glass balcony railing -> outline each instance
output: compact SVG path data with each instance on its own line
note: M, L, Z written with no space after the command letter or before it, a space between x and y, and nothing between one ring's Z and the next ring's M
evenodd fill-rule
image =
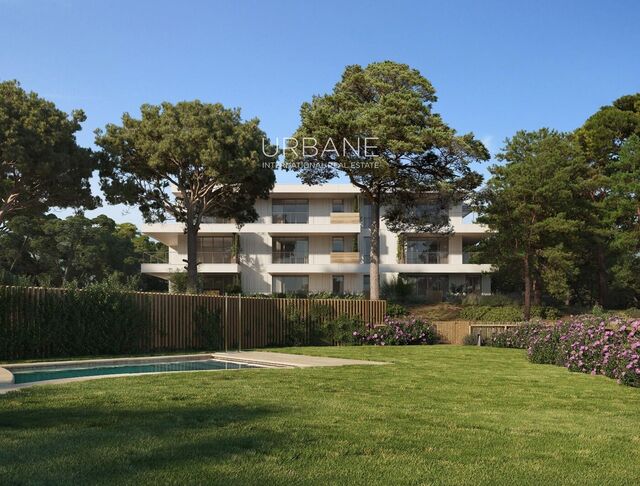
M198 262L208 264L218 264L237 263L236 257L232 254L231 250L221 250L219 251L198 251Z
M277 264L277 263L294 264L307 264L309 260L308 255L297 253L299 252L287 251L281 251L277 252L272 252L272 263Z
M463 251L463 263L466 264L475 263L479 263L478 259L480 254L479 252L467 251Z
M446 264L448 260L448 252L444 251L418 251L408 250L405 255L405 263L412 264Z
M309 216L308 217L308 212L284 212L280 213L272 213L272 224L307 224Z
M164 264L168 263L168 252L150 253L142 253L142 259L141 263L158 264Z

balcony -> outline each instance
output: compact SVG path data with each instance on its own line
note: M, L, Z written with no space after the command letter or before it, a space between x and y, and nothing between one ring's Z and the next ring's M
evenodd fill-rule
M198 262L201 264L218 264L237 263L237 259L235 255L232 254L231 250L222 250L218 251L198 251Z
M275 212L275 210L272 214L272 224L307 224L308 222L309 215L308 211L294 212L295 211L279 212Z
M404 263L411 264L444 264L448 263L448 252L444 251L418 251L408 250L406 253Z
M340 264L352 264L360 262L360 256L359 252L330 252L330 262Z
M330 212L330 224L360 224L360 217L359 213L355 212Z
M298 252L290 251L273 251L272 254L272 263L277 264L308 264L309 260L308 255L302 254Z

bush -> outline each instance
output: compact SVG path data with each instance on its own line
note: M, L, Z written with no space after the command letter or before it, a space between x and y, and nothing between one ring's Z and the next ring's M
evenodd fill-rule
M394 303L388 303L387 306L387 313L386 311L387 316L392 317L398 317L407 315L409 313L408 309L404 306L400 304Z
M475 305L497 307L507 306L516 307L520 305L519 299L502 294L481 295L475 294L468 294L462 301L462 306L470 306Z
M21 292L12 292L8 289L0 289L0 359L13 359L130 354L146 350L145 339L148 335L149 324L142 309L138 306L132 295L123 291L122 287L109 281L90 285L83 289L68 288L64 293L50 291L42 295L35 305L21 311L21 325L12 329L16 309L22 309L25 301Z
M463 337L463 345L477 345L478 343L478 337L470 334L467 335ZM484 340L481 340L481 345L485 344Z
M488 344L493 346L512 347L526 347L529 360L535 363L553 364L564 366L572 371L608 376L625 385L640 387L640 320L626 320L618 318L603 319L592 315L578 317L568 321L562 321L552 325L541 323L534 323L501 333L493 337Z
M414 286L402 277L399 276L392 279L388 282L383 282L381 289L381 295L384 299L395 302L408 302L413 300L414 292Z
M353 335L355 341L362 344L377 345L405 345L434 344L437 340L437 335L434 327L425 321L414 317L407 317L403 318L385 318L384 324L380 325L368 324L360 331L354 331Z
M462 308L460 315L461 319L478 321L501 322L520 322L524 320L524 315L521 307L509 306L495 306L469 305ZM535 319L555 319L560 315L556 308L535 306L531 308L531 317Z

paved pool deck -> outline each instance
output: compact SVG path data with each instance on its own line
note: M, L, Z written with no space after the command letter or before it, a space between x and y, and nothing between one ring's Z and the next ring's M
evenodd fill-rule
M261 351L244 351L240 352L230 352L214 353L213 358L218 359L255 364L260 364L265 366L305 368L314 367L329 367L353 365L384 365L389 363L384 362L337 358L293 354Z

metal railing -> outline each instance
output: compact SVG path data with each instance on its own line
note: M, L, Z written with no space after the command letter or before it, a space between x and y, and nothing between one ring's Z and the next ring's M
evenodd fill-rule
M168 252L162 253L150 253L144 252L142 255L142 259L141 263L160 264L164 264L168 263Z
M448 252L444 251L423 251L407 250L405 257L405 263L412 264L446 264L448 259Z
M479 263L478 258L480 254L480 252L474 251L469 252L467 251L463 251L463 262L464 264L475 263Z
M301 254L297 252L289 251L279 251L281 252L273 251L272 254L272 263L300 264L307 264L309 259L307 255Z
M288 212L276 212L272 213L272 224L308 224L309 212Z
M237 263L237 259L230 250L222 250L218 251L198 251L198 262L208 264L216 264Z

